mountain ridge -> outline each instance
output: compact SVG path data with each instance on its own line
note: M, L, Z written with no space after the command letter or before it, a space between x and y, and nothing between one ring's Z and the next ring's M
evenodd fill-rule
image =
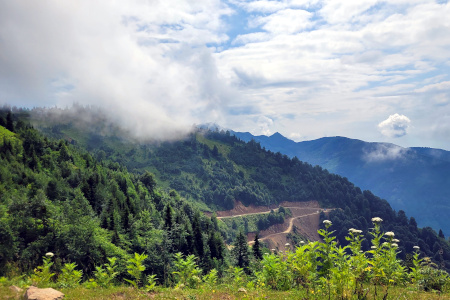
M313 165L318 165L332 172L348 178L352 182L364 189L368 189L387 200L395 210L403 209L410 215L415 215L418 222L421 226L431 226L437 230L442 229L446 233L450 232L450 222L446 220L445 214L450 213L450 208L447 204L448 195L450 195L450 151L421 147L406 148L390 143L367 142L340 136L332 137L323 137L312 141L295 142L277 133L270 136L254 136L249 133L232 132L233 134L244 141L254 140L270 151L279 152L290 157L296 157Z

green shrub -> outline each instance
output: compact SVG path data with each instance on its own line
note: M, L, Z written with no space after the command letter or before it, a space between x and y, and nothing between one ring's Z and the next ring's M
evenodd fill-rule
M62 272L58 278L58 285L61 287L73 287L77 286L80 282L82 277L82 271L76 270L75 269L77 265L75 264L77 263L68 263L63 266Z
M130 283L136 288L138 288L141 282L142 274L143 270L144 272L146 268L143 264L143 262L148 256L149 255L135 253L133 258L127 260L128 264L127 267L127 272L135 279L133 280L125 279L126 281Z
M175 254L175 267L176 271L173 272L173 273L177 282L176 288L181 288L185 286L192 288L196 288L201 281L200 276L202 271L197 265L195 261L196 257L193 255L188 255L184 260L182 253L179 252Z
M51 261L54 254L50 252L48 252L43 258L43 265L39 266L35 269L34 270L34 274L31 275L31 280L33 284L39 287L46 287L49 285L52 278L52 277L56 274L51 272L51 270L50 270L54 263Z

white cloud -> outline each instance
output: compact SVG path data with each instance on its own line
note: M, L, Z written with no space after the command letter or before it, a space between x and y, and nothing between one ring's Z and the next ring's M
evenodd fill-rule
M388 137L394 138L401 137L407 134L411 122L409 118L404 115L400 115L396 113L397 114L391 115L385 120L379 123L378 126L379 129L382 134Z
M193 123L199 123L204 120L220 121L228 101L235 98L233 91L224 85L218 76L216 62L212 54L214 49L206 47L205 43L220 43L228 38L223 34L221 17L230 13L229 9L218 0L149 2L135 1L120 2L100 1L78 1L74 2L48 1L31 2L18 0L3 2L0 14L0 97L11 104L28 106L57 104L61 106L70 105L74 102L101 106L110 111L110 116L139 135L150 135L162 139L170 136L172 132L188 131Z
M257 121L259 132L264 135L271 135L272 133L270 128L273 124L273 120L270 118L266 116L260 116Z
M290 34L295 33L308 28L314 24L308 20L312 17L312 13L304 10L296 9L283 9L285 10L280 10L275 13L265 16L256 17L249 22L249 27L255 27L262 26L263 29L273 34Z
M0 101L29 106L80 103L110 107L116 118L143 132L165 136L171 131L189 127L192 123L215 122L232 129L252 130L256 133L277 131L287 135L295 130L301 132L304 138L341 135L373 141L381 137L372 126L393 112L400 111L414 120L415 130L398 142L426 140L426 128L432 130L432 124L450 114L449 68L450 54L450 3L441 1L417 0L376 1L300 0L267 1L219 0L141 2L137 0L123 2L89 1L63 2L54 0L34 1L4 1L0 13ZM435 127L435 136L427 145L450 149L450 141L445 128ZM272 122L268 127L260 126L260 119L269 116ZM394 142L393 138L385 136L383 141Z
M368 162L380 162L388 160L396 160L404 158L407 153L407 149L402 147L391 144L378 144L374 147L370 145L367 149L363 149L363 159Z

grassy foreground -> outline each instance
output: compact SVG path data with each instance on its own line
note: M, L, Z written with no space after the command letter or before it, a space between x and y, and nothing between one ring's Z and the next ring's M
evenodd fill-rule
M82 287L60 289L65 295L65 299L158 299L187 299L191 300L195 299L199 300L206 299L328 299L328 295L324 293L314 295L308 294L304 291L300 290L280 291L275 291L263 288L251 290L244 292L239 292L239 288L223 285L213 289L208 288L202 289L185 289L159 288L157 291L149 293L131 287L121 286L118 287L89 289ZM419 291L415 291L402 287L393 287L387 299L406 299L410 300L419 299L450 299L450 294L447 293L443 294ZM0 299L20 299L24 295L25 291L19 293L12 290L6 286L0 286ZM375 297L373 289L370 289L366 299L383 299L382 293ZM356 295L350 296L348 299L357 299Z

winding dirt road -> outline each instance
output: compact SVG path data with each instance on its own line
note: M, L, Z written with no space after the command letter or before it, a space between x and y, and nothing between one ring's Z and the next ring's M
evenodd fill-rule
M272 210L274 211L278 211L279 209L280 208L277 208L267 211L251 213L240 214L236 215L230 216L217 217L217 219L222 219L231 218L242 217L252 215L269 214ZM318 208L312 207L311 208L305 207L284 207L282 208L289 209L299 209L306 210L304 209L318 210Z
M327 212L334 209L321 209L317 210L317 208L315 208L313 209L317 211L316 212L308 214L297 216L293 217L289 219L289 225L287 229L285 231L276 233L270 234L266 236L259 238L260 241L276 236L282 234L287 234L291 232L293 228L293 224L294 220L301 218L310 216L320 214L320 212ZM254 241L249 241L248 244L250 245L254 244Z

